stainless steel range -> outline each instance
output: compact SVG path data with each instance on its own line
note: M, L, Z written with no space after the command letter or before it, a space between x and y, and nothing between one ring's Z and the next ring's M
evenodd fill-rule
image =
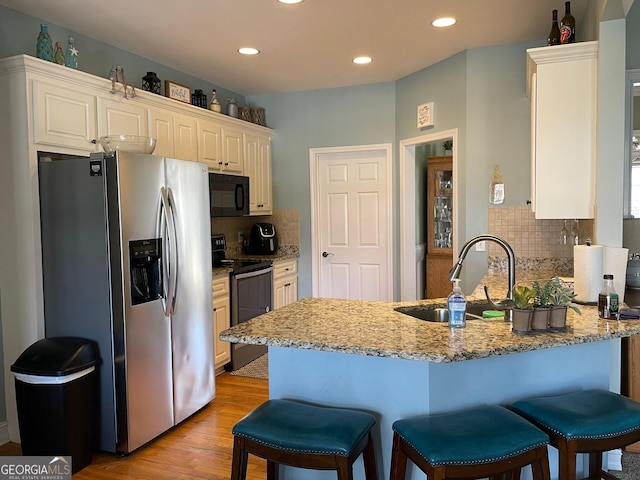
M226 242L223 234L212 235L212 259L214 267L228 266L233 269L230 273L231 297L231 327L252 319L271 310L273 303L273 265L271 260L258 260L249 258L237 259L226 259ZM263 345L231 344L231 362L224 367L232 372L249 363L267 352L267 347Z

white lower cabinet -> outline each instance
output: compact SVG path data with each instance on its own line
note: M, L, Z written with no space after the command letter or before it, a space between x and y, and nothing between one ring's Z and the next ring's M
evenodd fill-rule
M230 361L231 343L219 340L219 334L230 327L230 301L229 278L226 273L225 275L217 275L213 277L212 285L213 289L213 306L214 358L215 367L216 371L220 370Z
M274 303L273 308L276 309L287 305L297 301L297 260L283 260L274 262L273 288L274 294Z

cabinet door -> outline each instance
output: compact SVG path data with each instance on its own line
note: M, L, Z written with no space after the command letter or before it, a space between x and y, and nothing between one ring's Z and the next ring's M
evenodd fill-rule
M150 136L156 138L156 147L153 153L156 155L170 157L174 157L174 142L173 117L171 113L161 109L154 109L149 109L149 126Z
M222 130L220 126L212 122L200 121L198 124L198 161L207 164L208 168L213 171L222 172L224 165L222 154Z
M96 136L96 96L68 88L51 84L38 80L34 80L32 89L33 109L33 129L34 143L39 144L66 147L88 152L96 151L96 144L92 143Z
M226 126L222 128L223 151L222 149L223 162L225 163L225 169L229 170L229 173L234 172L243 172L244 160L243 135L241 130Z
M270 150L270 140L250 134L244 134L245 156L244 171L246 175L250 177L250 215L263 215L272 213L271 157Z
M297 301L297 260L285 260L274 263L273 285L274 299L274 309L282 307Z
M273 281L274 301L274 309L283 307L297 301L297 276L293 275L280 278Z
M99 136L124 134L131 135L147 136L149 132L147 118L147 109L136 103L131 99L128 100L118 96L113 98L103 97L98 97L98 128Z
M272 170L271 147L271 140L267 137L259 137L258 142L258 159L260 167L260 175L261 179L259 187L261 191L260 198L261 210L262 214L272 214L273 210L272 199Z
M213 314L214 350L215 368L218 369L222 367L230 361L230 352L231 348L230 343L219 339L219 334L230 327L230 309L229 286L229 280L227 276L218 278L214 278L212 283L213 287Z
M452 284L448 279L449 272L453 265L453 261L452 256L446 255L427 255L426 268L426 298L430 299L435 298L445 298L452 292Z
M594 218L595 208L595 181L597 89L597 42L582 42L550 48L528 49L528 93L531 99L532 119L532 206L536 219L569 219Z
M428 158L427 179L427 251L430 254L434 253L452 255L453 209L453 180L452 157L432 157Z
M198 161L197 142L197 124L195 120L185 115L178 114L174 114L174 154L175 158L192 161Z

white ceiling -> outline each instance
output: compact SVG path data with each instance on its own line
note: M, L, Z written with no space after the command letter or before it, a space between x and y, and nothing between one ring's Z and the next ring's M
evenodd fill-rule
M294 6L280 4L275 0L83 0L0 0L0 4L43 20L69 29L245 95L288 92L393 81L438 62L464 49L544 39L550 28L552 8L558 9L562 18L565 3L561 0L308 0ZM429 22L439 16L455 16L459 23L447 29L435 29ZM579 30L587 0L571 0L571 7ZM237 49L243 46L253 46L261 50L260 55L249 57L238 54ZM352 58L361 55L373 56L372 64L359 66L352 63Z

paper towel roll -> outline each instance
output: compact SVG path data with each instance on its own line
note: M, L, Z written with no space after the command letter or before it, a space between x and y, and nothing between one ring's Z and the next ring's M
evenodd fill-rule
M628 249L626 248L610 247L604 246L603 251L603 274L614 274L614 287L622 302L624 298L626 279L626 272L628 257Z
M603 270L603 247L598 245L587 246L585 245L578 245L574 247L574 290L576 294L576 300L580 302L597 302L598 296L602 286Z

